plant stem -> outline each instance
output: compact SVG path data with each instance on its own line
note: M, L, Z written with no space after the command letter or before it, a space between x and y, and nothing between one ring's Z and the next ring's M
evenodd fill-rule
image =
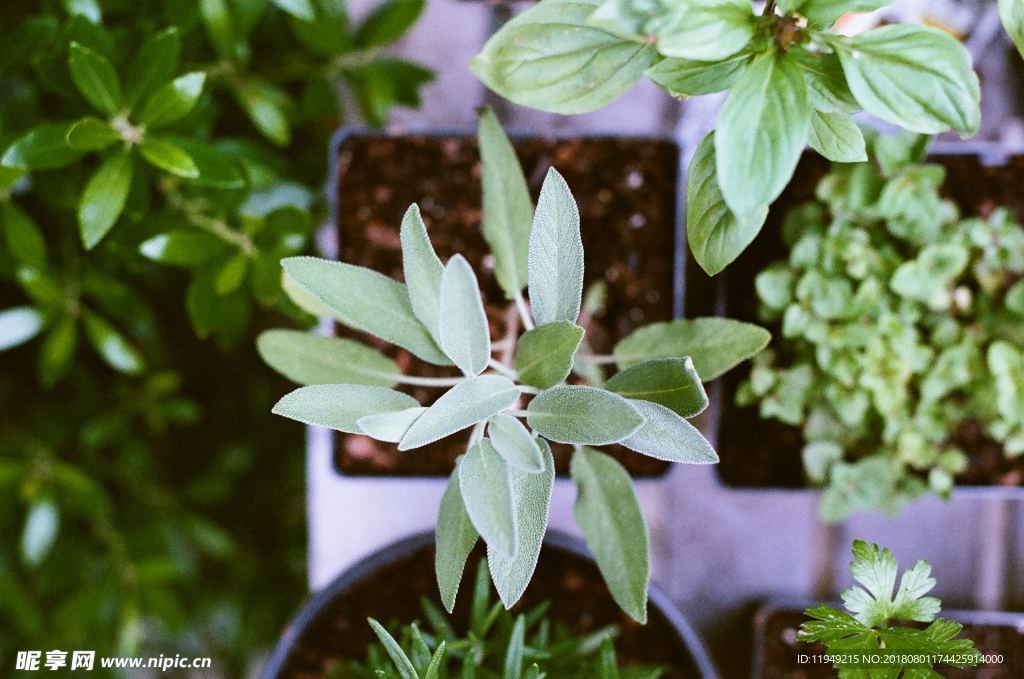
M511 409L503 411L503 412L514 417L520 418L524 418L528 416L528 411L523 409Z
M527 331L534 329L534 325L529 308L527 306L525 300L520 292L517 292L514 301L523 324Z
M599 365L607 365L619 363L619 358L613 355L583 355L581 354L576 356L576 360L583 362L586 362Z
M536 388L524 385L517 385L517 389L522 393L535 394L539 394L540 390Z
M492 358L488 362L489 367L499 373L513 380L516 380L518 376L515 370Z
M471 431L467 446L467 450L477 443L482 438L484 430L485 422L478 422Z
M449 387L454 386L466 381L466 377L443 377L435 378L407 375L397 375L393 376L398 383L414 386L433 387Z
M775 14L776 8L776 0L767 0L766 4L762 13L763 16L771 16Z

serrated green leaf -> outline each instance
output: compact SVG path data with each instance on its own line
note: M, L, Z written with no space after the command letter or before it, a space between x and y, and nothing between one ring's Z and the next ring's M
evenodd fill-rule
M101 150L114 143L122 140L121 134L108 123L95 117L90 116L82 119L71 125L67 130L66 139L68 146L78 151L94 151Z
M719 460L718 455L699 430L675 412L664 406L648 401L630 399L632 404L644 418L645 422L635 433L619 442L624 446L630 449L656 459L687 464L716 464Z
M115 115L124 101L119 80L113 67L105 57L77 42L72 42L69 50L68 63L71 77L79 91L88 102L99 111L109 116Z
M160 87L149 96L143 106L139 115L139 123L149 128L157 128L169 125L185 117L194 108L202 93L206 76L204 72L198 71L182 75Z
M811 123L808 136L808 145L830 161L841 163L863 162L868 161L864 137L859 127L848 113L826 113L815 110L811 112Z
M66 123L43 123L34 127L13 142L6 150L0 160L0 164L9 167L25 168L29 170L43 170L60 168L75 162L82 157L83 152L70 147L66 140L70 125Z
M533 314L538 326L563 320L575 323L579 315L582 297L584 257L578 208L569 188L562 176L552 167L545 178L537 206L529 238L528 261L529 294Z
M525 177L513 147L493 112L488 108L481 113L479 123L479 140L482 163L482 195L483 211L482 232L495 259L494 272L508 299L514 299L526 287L528 272L528 253L533 207Z
M547 527L551 496L555 477L554 462L549 445L541 438L539 442L544 460L544 473L532 474L513 468L509 470L512 481L513 495L516 499L517 523L517 541L519 548L514 558L507 558L489 547L487 563L496 589L505 608L510 608L520 599L532 577L536 567Z
M466 452L459 464L459 475L460 489L465 508L471 519L476 530L489 547L509 557L515 556L517 549L516 502L513 491L509 467L487 439L481 439Z
M525 472L534 474L543 472L544 468L543 454L537 440L516 417L503 413L499 413L491 418L488 423L487 432L494 449L500 454L509 465Z
M683 97L703 95L723 91L732 87L751 59L751 54L740 53L723 60L711 61L699 61L687 59L671 58L663 59L646 71L648 77L674 97Z
M707 407L709 400L700 378L690 358L671 357L644 361L619 372L606 382L605 388L628 399L637 399L656 403L666 407L684 418L694 417Z
M418 402L410 396L381 386L342 384L322 384L302 387L291 392L278 401L271 412L304 423L326 427L347 433L363 434L356 421L367 415L405 410L419 406Z
M438 365L447 365L451 363L438 347L423 324L415 316L405 286L372 270L343 263L310 257L295 257L282 260L282 265L289 276L310 295L328 308L335 319L349 327L367 332L408 350L423 360Z
M176 27L170 26L148 39L128 66L125 84L125 106L131 108L163 84L172 79L177 72L180 63L181 45L180 33Z
M36 566L43 562L51 550L56 540L60 525L60 511L58 506L51 498L45 497L33 503L27 515L20 542L22 560L29 566Z
M707 61L717 61L727 59L746 47L753 37L756 25L752 6L748 0L694 0L675 9L660 22L657 32L657 46L660 54L670 57Z
M399 444L398 449L402 451L420 447L466 428L487 419L511 406L519 398L519 392L512 380L496 375L481 375L460 383L441 396L413 425Z
M691 357L698 373L705 382L712 380L744 361L754 356L766 347L771 338L770 333L755 325L724 318L696 318L651 324L637 330L619 342L613 350L621 370L649 359L671 357Z
M630 39L588 23L589 18L599 5L601 0L547 0L526 10L504 25L489 41L471 63L471 69L489 88L516 103L547 111L566 114L582 113L598 109L616 99L637 81L656 56L655 46L639 39Z
M491 347L488 323L476 276L465 258L457 254L450 259L445 267L441 278L438 329L439 344L445 353L459 369L469 376L479 375L487 366L490 359Z
M33 307L23 306L10 308L0 311L0 352L20 345L30 340L36 336L43 330L45 323L44 316Z
M151 134L147 134L139 147L141 155L153 166L180 177L188 179L199 177L200 173L199 169L189 154L178 146L162 138Z
M953 129L968 137L976 131L980 123L980 93L978 77L972 69L971 58L964 47L956 38L940 30L909 24L898 24L877 28L846 40L834 41L850 89L858 102L865 110L882 119L912 131L933 134Z
M400 230L403 262L403 272L414 314L431 333L436 341L439 337L438 324L441 289L441 282L444 266L437 256L429 239L418 205L412 204L403 217Z
M132 182L133 172L133 160L128 150L124 149L106 159L91 177L84 190L79 203L78 216L81 238L86 249L92 249L102 240L117 221L124 208Z
M18 207L11 201L0 202L0 229L3 233L5 243L10 254L19 261L32 267L45 267L48 258L46 240L38 226L26 212Z
M381 441L396 443L401 440L415 421L427 410L423 407L416 407L405 410L394 412L369 415L359 418L357 425L362 431L372 438Z
M411 661L402 649L398 642L394 639L380 623L369 617L368 622L393 663L401 679L419 679L419 676Z
M571 322L562 320L538 326L521 335L516 351L514 364L521 383L541 389L546 389L564 381L572 369L574 357L583 340L584 329Z
M344 338L318 336L306 332L279 329L262 332L257 340L257 349L262 359L272 368L289 379L304 385L321 384L359 384L392 387L397 383L400 372L396 363L376 350L356 341Z
M582 445L605 445L618 442L636 432L645 420L631 403L619 395L594 387L562 385L551 388L540 393L529 403L527 420L530 426L542 436L552 441Z
M195 229L181 229L160 234L144 241L139 247L139 252L149 259L163 264L193 268L200 266L223 254L226 246L220 239L208 232Z
M591 448L583 447L572 456L571 473L577 488L574 516L580 528L616 603L629 615L643 625L647 619L647 591L649 576L649 545L647 528L629 476L625 469L611 457Z
M713 133L709 133L697 148L690 165L687 181L687 213L686 230L689 246L698 264L710 275L717 274L738 257L759 233L767 216L768 206L764 205L747 215L738 216L727 205L719 187Z
M103 318L91 312L85 312L83 316L84 327L88 340L96 351L110 367L120 372L131 375L138 375L145 370L145 361L141 355L116 328Z
M1024 4L1019 0L998 0L998 7L999 15L1005 29L1013 41L1022 57L1024 59Z
M939 610L940 604L938 598L923 596L937 584L930 576L930 566L924 561L918 561L913 568L906 571L901 579L900 586L894 597L898 568L898 564L890 551L857 539L853 547L854 560L850 566L852 576L861 586L848 589L841 593L844 604L861 623L870 627L882 625L893 619L923 622L931 622Z
M442 603L450 614L453 610L467 559L478 539L478 533L466 511L460 488L459 471L456 465L441 500L437 523L435 565L435 571Z
M376 8L360 25L354 34L354 44L360 48L365 49L384 46L396 40L409 30L419 17L425 6L425 0L387 0Z
M726 203L733 212L740 215L752 215L775 200L791 178L804 147L809 125L809 111L804 77L795 59L787 55L777 55L774 51L756 57L736 82L720 112L714 136L718 184Z

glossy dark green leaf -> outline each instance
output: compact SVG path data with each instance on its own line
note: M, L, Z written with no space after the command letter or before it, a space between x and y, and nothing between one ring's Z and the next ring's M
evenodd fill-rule
M133 160L128 149L116 153L105 160L90 178L80 199L78 217L82 241L87 250L95 247L115 224L123 211L132 182L133 172Z
M73 42L70 47L68 61L71 76L78 90L91 105L104 114L112 116L118 112L123 103L123 96L119 79L111 63L103 56L85 46Z
M23 68L31 63L35 57L47 49L54 38L58 27L58 22L53 16L45 15L29 16L9 29L5 28L5 45L0 57L0 76Z
M108 365L118 371L131 375L136 375L145 370L145 361L141 355L117 329L101 316L91 312L86 312L83 316L84 329L88 340L95 350Z
M4 241L10 254L21 263L34 267L44 267L47 261L47 246L45 237L28 213L21 209L11 201L0 202L0 230L3 234Z
M78 335L78 327L74 317L66 316L59 321L48 333L43 341L40 352L39 359L40 381L47 387L54 385L66 376L71 367L77 345Z
M11 167L22 167L31 170L56 169L73 163L82 157L83 152L70 147L66 140L70 125L66 123L42 123L15 140L6 150L0 160L0 164Z
M194 108L202 93L205 82L205 73L197 71L180 76L160 87L149 96L142 107L138 120L140 124L150 128L157 128L171 124L186 116Z
M199 0L200 15L207 33L215 49L220 57L232 61L237 57L236 38L233 18L227 0Z
M45 323L45 317L33 307L23 306L0 310L0 352L26 343L36 336L43 330Z
M237 83L233 90L238 101L249 119L262 135L278 146L287 146L291 140L291 125L286 111L290 104L289 98L285 92L266 82L255 79L250 79L242 83Z
M144 241L139 247L139 251L148 258L159 263L190 268L200 266L224 253L227 247L220 239L208 232L197 229L180 229L163 233Z
M314 21L316 18L316 13L311 0L272 0L275 5L285 12L297 18L307 21Z
M29 566L38 566L49 554L56 540L60 524L60 511L58 506L51 497L45 497L32 504L26 517L20 543L22 560Z
M191 157L185 150L164 138L153 134L147 134L140 145L139 150L143 158L155 167L180 177L192 179L199 177L200 171Z
M144 43L136 56L128 63L125 84L125 106L132 108L158 88L174 78L179 68L181 52L181 40L180 33L176 27L171 26L155 34Z
M105 121L95 117L86 117L71 125L66 134L66 143L72 148L79 151L96 151L122 140L122 134Z
M237 159L204 142L180 135L165 134L161 137L186 152L192 160L198 171L198 176L189 180L190 184L207 188L226 189L240 189L246 187L246 180L240 169Z

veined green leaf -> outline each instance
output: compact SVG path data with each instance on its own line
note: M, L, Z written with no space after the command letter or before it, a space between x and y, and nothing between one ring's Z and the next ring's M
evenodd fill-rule
M574 323L578 318L581 305L584 267L584 255L580 231L580 220L577 205L566 182L552 167L545 178L535 213L529 240L528 257L529 292L532 310L538 325L564 320Z
M849 114L843 113L824 113L816 110L811 112L811 124L808 137L808 145L830 161L841 163L866 162L867 158L865 142L862 132Z
M125 88L125 104L129 109L146 97L164 83L172 79L177 72L180 63L181 41L178 28L171 26L156 34L144 43L136 57L128 66Z
M400 645L380 623L370 617L368 621L375 634L394 664L398 672L401 679L419 679L419 675L411 661L402 649Z
M754 356L767 346L771 336L766 330L755 325L724 318L696 318L651 324L639 329L619 342L613 350L621 370L649 359L671 357L691 357L698 373L704 381L712 380L744 361Z
M71 125L64 123L43 123L34 127L13 142L6 150L0 160L0 164L8 167L25 168L29 170L43 170L61 168L82 158L83 152L70 147L67 142L67 135Z
M123 102L123 97L119 79L113 67L105 57L76 42L72 42L69 50L68 63L72 79L80 92L91 105L101 112L109 116L116 114Z
M157 128L171 124L183 118L194 108L200 97L205 83L205 72L195 71L178 77L162 86L150 95L143 106L139 116L139 123L149 128Z
M674 97L685 97L709 94L730 89L751 60L751 55L741 52L723 60L711 61L700 61L676 58L667 58L660 61L646 71L647 76Z
M289 276L317 300L331 310L332 316L345 325L371 334L406 349L425 361L439 365L449 365L450 361L437 346L427 329L415 316L405 286L383 275L368 269L343 263L310 257L294 257L282 260L282 265Z
M491 350L489 327L475 274L465 258L457 254L450 259L444 269L441 280L439 316L438 323L440 346L445 353L459 369L469 376L479 375L487 367Z
M546 0L529 8L504 25L487 43L482 51L471 63L471 69L491 89L516 103L547 111L566 114L582 113L598 109L616 99L637 81L656 56L655 46L639 39L630 39L588 23L590 17L600 4L600 0Z
M513 147L493 112L488 108L481 113L479 124L479 140L482 163L482 191L483 213L482 232L495 258L494 273L509 300L514 299L526 286L528 271L528 253L533 207L525 177Z
M198 178L201 172L188 153L174 144L156 135L147 134L139 147L140 153L151 165L175 175L185 178Z
M145 361L139 353L118 330L102 317L87 311L83 316L84 328L89 342L108 365L118 371L130 375L137 375L145 370Z
M630 400L645 419L644 425L631 436L621 441L621 445L650 457L667 461L689 464L712 464L718 462L718 454L695 426L675 412L657 403L643 400Z
M659 404L686 418L692 417L702 412L707 407L709 400L700 378L690 358L675 357L648 360L621 371L606 382L605 388L628 399L638 399Z
M793 53L803 72L808 94L808 103L815 110L828 113L855 113L860 111L861 107L851 93L839 58L834 52L821 54L801 50Z
M774 51L756 57L736 82L720 113L714 136L718 184L729 208L738 215L752 215L774 201L791 178L804 147L809 123L806 86L797 62L790 55L776 55Z
M478 534L467 512L461 495L458 464L456 465L441 500L437 523L436 540L435 570L442 603L450 614L453 610L467 559L478 539Z
M257 347L260 355L267 364L282 375L301 384L359 384L391 387L396 384L400 371L396 363L376 350L356 341L344 338L324 337L300 331L278 329L263 332L257 339Z
M45 324L45 320L42 314L33 307L21 306L6 309L0 312L0 352L22 344L37 336L42 330Z
M738 257L759 233L767 216L768 206L764 205L747 215L736 215L726 203L719 186L713 133L709 133L698 147L690 163L687 181L687 205L686 232L689 245L696 261L710 275L717 274Z
M564 381L571 371L575 355L583 340L584 329L571 322L562 320L538 326L521 335L515 357L515 368L522 383L541 389L551 387Z
M643 625L647 621L647 589L649 577L649 546L647 529L628 474L620 464L609 456L585 446L572 455L571 474L577 485L577 496L574 508L574 515L614 599L625 612Z
M78 216L82 241L87 249L91 249L97 245L115 224L122 213L132 183L133 171L133 160L128 150L124 149L107 158L91 177L84 190L79 205Z
M972 69L970 56L963 45L951 35L940 30L909 24L897 24L877 28L849 39L833 40L851 91L861 106L873 115L911 131L932 134L952 129L969 136L976 132L980 123L980 93L978 77Z
M487 563L496 589L504 606L508 609L519 600L531 579L537 564L548 522L550 502L555 475L553 458L547 442L540 438L545 470L539 474L526 473L513 467L509 471L512 481L513 495L516 499L518 551L512 559L489 547Z
M564 385L545 390L538 395L528 404L528 424L542 436L552 441L582 445L605 445L618 442L636 432L644 422L643 418L632 404L623 397L601 389L585 386L568 386Z
M459 464L459 474L460 488L465 507L478 533L491 548L509 557L516 555L517 545L516 509L509 467L487 439L481 439L466 452Z
M1022 57L1024 57L1024 4L1019 0L998 0L998 7L999 14L1004 27L1016 46Z
M400 411L367 415L357 419L357 426L370 437L380 441L396 443L401 440L415 421L427 410L423 407L416 407Z
M398 446L400 451L417 448L452 434L487 419L511 406L519 398L519 391L510 379L496 375L481 375L460 383L440 397L412 426Z
M66 143L72 148L79 151L95 151L100 150L122 139L121 134L108 123L95 117L90 116L81 119L69 127L66 134Z
M666 56L713 62L729 58L746 47L754 35L756 24L752 6L749 0L692 0L673 10L660 24L657 31L657 45L659 53Z
M487 432L493 447L505 460L509 465L528 473L541 473L544 469L543 453L536 439L516 417L503 413L499 413L491 418L488 423Z
M418 205L412 204L403 217L400 232L403 261L403 271L413 311L416 316L431 333L435 340L439 339L438 328L441 282L444 266L437 256L429 239Z
M406 410L420 406L413 397L385 387L365 385L341 384L306 385L284 396L273 408L272 413L308 424L321 426L352 434L363 434L357 423L360 418L368 415Z

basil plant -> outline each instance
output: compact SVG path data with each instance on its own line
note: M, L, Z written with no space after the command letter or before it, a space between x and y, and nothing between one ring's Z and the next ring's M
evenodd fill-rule
M489 88L515 102L547 111L569 114L594 110L616 99L644 75L677 98L729 91L714 129L697 148L689 170L687 221L688 242L698 263L711 276L721 271L751 243L765 222L767 209L790 180L806 144L836 163L866 160L864 137L851 116L862 110L907 130L929 134L952 130L971 136L980 124L979 84L968 53L954 37L937 29L916 25L888 25L851 37L835 33L834 24L844 13L878 9L888 0L769 0L759 16L747 0L543 0L509 22L495 34L471 64L474 71Z
M525 331L516 338L492 341L474 269L460 254L443 263L435 253L416 204L407 210L400 228L405 283L398 282L366 268L310 257L285 258L282 263L296 302L329 315L346 327L373 335L406 350L428 364L453 367L451 377L435 378L401 374L392 360L354 340L311 336L300 332L270 331L259 339L260 352L272 367L306 385L280 399L273 412L296 420L396 444L400 455L469 429L466 446L442 499L437 531L437 577L444 605L453 607L465 560L480 536L487 544L491 576L505 606L512 606L525 590L536 564L545 530L555 472L551 442L575 446L570 472L577 485L576 519L618 604L636 620L645 621L649 562L648 534L627 473L619 463L597 448L616 443L656 459L693 464L716 463L716 452L688 420L704 410L709 400L702 384L757 353L770 340L767 332L753 325L713 318L656 323L623 338L609 357L589 354L580 321L584 260L577 206L564 179L553 168L547 175L534 212L524 175L511 145L492 113L484 112L480 126L484 215L482 231L494 255L496 276ZM616 364L620 371L600 386L569 377L599 364ZM443 393L430 405L392 388L402 384L437 387Z

